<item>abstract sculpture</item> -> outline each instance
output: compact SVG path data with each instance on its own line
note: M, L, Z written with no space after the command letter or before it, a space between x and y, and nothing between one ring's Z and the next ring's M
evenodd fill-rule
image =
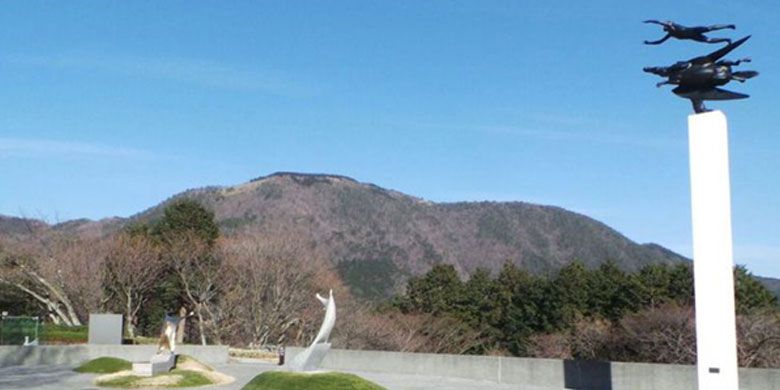
M317 369L327 353L331 345L328 341L330 333L335 325L336 313L335 301L331 289L328 298L324 298L317 293L316 297L323 305L325 309L325 316L320 329L313 341L311 345L295 357L291 363L291 368L302 371L311 371Z
M159 354L167 350L168 352L173 354L175 351L175 346L177 335L177 331L179 324L184 317L170 315L166 313L161 330L160 337L158 343L158 349L157 353Z
M175 353L176 335L179 324L185 317L170 315L166 313L164 318L156 354L150 358L149 363L133 363L132 367L134 375L143 376L150 376L169 371L175 367L176 357Z
M728 100L743 99L749 97L745 94L733 92L718 88L734 80L743 82L759 74L755 71L732 71L732 66L737 66L744 62L750 62L749 58L742 59L736 61L720 60L726 55L749 39L750 35L734 42L727 40L729 44L722 48L704 56L696 57L686 61L680 61L670 66L652 67L645 67L643 71L667 78L667 80L657 84L658 87L669 84L678 86L671 91L681 97L690 99L696 113L708 112L704 104L705 100ZM713 26L710 28L732 28L729 26ZM689 38L698 40L698 38Z

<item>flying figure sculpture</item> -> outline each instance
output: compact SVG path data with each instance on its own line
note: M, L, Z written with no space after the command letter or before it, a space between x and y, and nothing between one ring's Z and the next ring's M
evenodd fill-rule
M688 27L669 21L646 20L644 23L648 23L661 25L666 34L663 38L655 41L643 41L648 45L657 45L662 43L670 38L674 38L682 40L693 40L698 42L711 43L717 43L726 42L731 44L731 39L727 38L709 38L703 34L713 31L725 29L736 29L735 25L731 24L727 25L716 25L706 26Z
M736 61L720 60L726 55L749 39L749 35L709 54L685 61L681 61L667 67L644 67L645 71L668 79L657 84L657 87L669 84L678 86L671 91L681 97L690 99L696 113L709 112L704 105L704 100L726 100L743 99L749 97L748 95L725 90L718 87L728 84L732 80L743 82L758 75L757 71L732 71L732 66L737 66L744 62L750 62L749 58L742 59Z

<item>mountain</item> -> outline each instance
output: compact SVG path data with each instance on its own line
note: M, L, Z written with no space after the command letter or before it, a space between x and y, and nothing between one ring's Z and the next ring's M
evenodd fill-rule
M757 279L768 289L776 296L780 299L780 279L771 278L756 276Z
M24 236L37 229L45 229L49 227L45 222L35 219L15 217L0 215L0 234L7 237L11 237Z
M556 207L517 202L480 202L434 203L342 176L282 172L255 179L248 183L229 187L210 187L187 191L130 218L142 222L158 218L167 203L182 197L196 199L214 212L225 233L246 232L258 235L287 234L301 244L322 249L336 265L342 276L358 295L381 297L397 291L409 276L424 273L434 264L442 262L453 264L463 277L481 266L495 272L508 260L535 273L551 272L576 259L590 266L596 266L607 260L613 261L626 270L636 270L650 263L675 263L687 259L658 245L639 245L602 223L591 218Z
M452 263L463 277L480 267L495 272L508 260L537 274L550 273L577 259L592 268L610 260L629 272L649 264L682 262L687 259L657 244L637 244L599 221L561 208L520 202L477 202L435 203L342 176L282 172L258 178L244 184L227 187L208 187L186 191L127 219L116 218L98 221L77 220L56 225L52 228L92 235L107 234L130 222L139 223L150 222L160 217L165 206L171 202L184 197L197 200L213 211L225 234L246 233L259 236L282 236L300 245L316 249L332 260L340 274L357 295L372 298L386 297L403 287L408 277L426 272L433 264ZM0 219L0 234L9 226L15 229L19 222Z

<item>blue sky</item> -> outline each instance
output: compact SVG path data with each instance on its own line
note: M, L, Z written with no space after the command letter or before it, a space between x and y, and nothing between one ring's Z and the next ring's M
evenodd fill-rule
M717 46L675 41L654 48L640 42L661 37L660 27L639 23L647 18L672 19L684 24L735 23L739 29L712 36L755 36L732 55L735 59L750 55L755 62L741 67L762 71L760 77L730 88L752 95L750 100L710 104L727 112L730 120L735 258L757 274L780 277L780 171L777 158L780 88L777 21L780 3L767 0L694 1L549 1L356 1L200 2L104 1L69 2L3 1L0 19L0 214L39 217L55 220L131 215L186 189L209 185L232 185L279 170L340 174L435 201L516 200L561 206L602 220L637 242L657 242L689 256L691 251L686 122L690 104L653 84L659 80L640 71L644 65L665 65L712 51Z

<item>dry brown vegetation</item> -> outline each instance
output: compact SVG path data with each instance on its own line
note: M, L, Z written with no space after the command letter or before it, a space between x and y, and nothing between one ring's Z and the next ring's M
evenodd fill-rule
M105 259L106 289L124 315L125 327L129 337L135 337L135 327L137 323L137 316L147 301L163 270L163 264L158 246L146 236L121 233L115 236L110 242L108 252Z
M695 364L696 357L695 321L693 308L673 305L665 305L629 315L616 323L598 319L579 319L573 329L567 333L536 336L533 356L553 358L571 358L679 364ZM739 365L743 367L775 368L780 367L780 315L777 311L737 316L737 346Z
M225 279L219 303L215 308L215 326L212 330L220 339L233 345L256 347L272 344L303 345L310 341L322 321L323 309L313 294L332 288L337 301L339 325L335 329L331 339L335 346L343 348L423 352L462 353L471 347L474 334L460 328L452 321L427 315L406 315L399 313L377 313L372 305L353 299L325 258L314 250L299 247L284 237L267 237L259 238L244 236L221 241L219 255L222 259L222 273Z
M17 288L46 309L48 318L56 324L70 325L81 325L89 312L98 309L105 301L102 287L104 271L104 256L106 249L105 243L100 240L90 240L63 234L45 229L37 225L30 225L28 234L12 238L0 238L0 282Z

